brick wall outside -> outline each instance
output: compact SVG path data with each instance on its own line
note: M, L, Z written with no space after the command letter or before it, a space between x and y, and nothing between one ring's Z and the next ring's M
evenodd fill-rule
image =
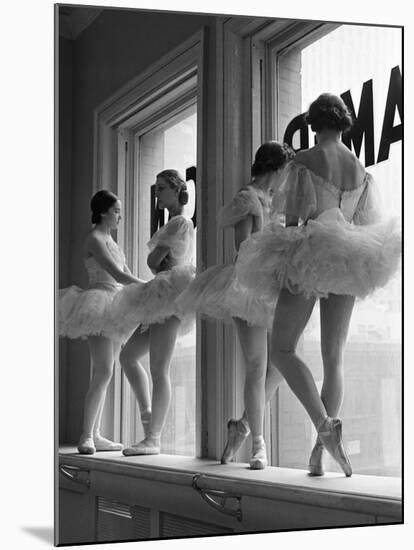
M301 113L302 97L301 57L301 50L294 49L281 56L279 61L278 96L279 126L278 124L278 136L281 141L287 126L294 117ZM295 147L299 145L294 142Z

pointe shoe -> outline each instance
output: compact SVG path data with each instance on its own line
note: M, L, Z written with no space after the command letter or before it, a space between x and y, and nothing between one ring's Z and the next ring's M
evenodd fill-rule
M308 466L309 474L311 476L323 476L325 472L324 471L322 458L324 449L325 448L318 437L311 453Z
M255 450L252 457L250 461L250 468L254 470L259 470L264 469L266 468L268 463L267 464L266 448L264 444L259 447L259 448Z
M318 432L318 436L322 444L341 467L347 477L352 476L352 468L348 457L343 446L342 439L342 423L340 419L327 417Z
M80 454L93 454L97 451L96 450L93 439L92 437L81 437L77 447Z
M156 455L160 454L160 445L154 444L150 439L145 439L140 442L124 449L123 452L124 456L147 455Z
M112 451L120 451L123 449L123 445L120 443L114 442L104 437L99 434L95 434L93 438L94 444L97 452Z
M246 439L250 432L249 430L241 420L230 419L227 424L228 431L227 442L221 458L221 463L226 464L230 462L234 459L235 454Z

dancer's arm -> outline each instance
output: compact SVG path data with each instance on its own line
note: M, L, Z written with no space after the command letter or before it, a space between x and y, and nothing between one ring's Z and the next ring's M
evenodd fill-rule
M128 264L124 264L124 268L123 269L124 273L134 276L133 274L127 265ZM148 282L142 279L138 278L138 281L141 283L145 283Z
M252 232L253 226L253 216L249 214L234 225L234 243L237 253L242 242L248 238Z
M366 174L367 181L363 192L358 202L353 218L354 225L364 225L378 223L382 221L384 217L384 207L380 195L379 188L375 183L371 174Z
M170 248L165 246L160 245L155 247L149 254L147 258L147 264L153 273L157 273L162 270L165 270L168 265L168 255L170 251Z
M95 236L91 235L88 240L87 245L87 250L101 266L106 271L118 282L125 285L127 284L141 282L137 277L121 269L115 262L106 245L102 240Z

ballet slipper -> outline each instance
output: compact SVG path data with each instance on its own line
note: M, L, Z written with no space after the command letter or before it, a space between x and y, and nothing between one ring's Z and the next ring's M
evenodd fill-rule
M156 455L160 454L160 446L158 442L158 444L153 440L149 438L145 438L145 439L138 443L126 448L122 451L125 456L144 455Z
M93 454L97 451L96 450L94 443L93 438L89 436L83 437L85 436L81 436L77 447L80 454Z
M221 464L227 464L233 460L236 453L242 444L246 439L249 435L250 431L245 425L242 420L230 419L227 424L228 432L226 445L221 458Z
M348 478L352 475L352 468L348 457L342 443L342 424L341 419L326 417L318 431L318 437L326 449L340 466Z
M254 470L261 470L266 468L268 463L266 453L266 448L264 442L254 450L252 458L250 460L250 468Z
M312 450L308 465L309 475L312 476L324 476L323 460L322 462L324 447L319 438L317 438L316 442Z
M123 445L120 443L114 442L104 437L99 434L94 434L93 439L95 447L97 452L112 451L120 451L123 449Z

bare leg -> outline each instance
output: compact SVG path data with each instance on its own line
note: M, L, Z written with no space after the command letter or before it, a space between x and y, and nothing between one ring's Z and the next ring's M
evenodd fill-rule
M102 397L98 412L98 414L93 427L93 438L95 446L97 451L113 451L122 450L122 444L114 442L102 436L100 432L101 423L105 402L106 396L106 392ZM119 354L120 346L120 342L113 342L113 350L114 366Z
M265 400L265 384L267 360L267 330L261 327L254 327L250 326L243 320L236 318L234 320L237 331L246 367L246 378L244 388L244 398L248 422L253 436L262 436L263 432L263 423Z
M266 371L265 388L265 402L266 404L270 402L280 384L284 379L282 375L278 369L273 365L269 363ZM241 418L241 419L246 422L246 425L248 425L247 414L245 410Z
M270 363L267 368L265 386L265 394L266 404L270 402L280 384L284 379L282 375L278 369Z
M172 317L163 323L151 325L149 329L150 366L153 385L151 418L148 433L144 440L124 450L124 455L159 454L160 450L160 440L161 434L170 403L171 397L171 385L169 373L170 364L175 345L178 330L180 322L177 317Z
M145 434L147 431L151 413L151 401L148 376L146 370L139 361L149 350L149 329L144 332L140 332L139 326L129 339L121 351L120 358L121 365L131 386L138 404Z
M313 309L315 302L314 298L307 299L303 294L294 295L284 288L280 293L275 312L271 341L271 360L277 367L286 380L289 386L304 406L317 429L322 421L326 418L327 413L319 395L316 385L311 372L305 364L296 354L296 347L300 336L305 328Z
M239 337L240 342L244 341L248 342L244 335L243 329L252 331L250 338L254 338L257 343L250 349L254 350L257 345L261 353L264 354L264 363L267 367L265 376L264 393L264 401L262 396L260 396L260 410L252 415L254 417L263 419L265 404L269 402L283 378L280 372L274 366L267 362L268 336L266 329L257 327L250 327L242 321L238 320L236 326L240 326ZM246 439L250 431L247 411L249 399L252 394L248 389L251 386L248 374L247 374L245 386L245 403L246 407L241 418L228 420L227 429L228 427L227 441L221 459L222 464L229 463ZM262 435L263 423L262 419L260 434L257 428L252 431L252 435ZM265 334L266 339L263 343L263 333ZM253 408L256 399L253 396ZM248 363L245 353L245 358L246 366ZM258 333L258 337L256 341L256 330Z
M149 431L153 434L161 434L170 403L171 397L171 384L169 370L172 356L175 346L177 334L180 323L179 318L173 317L160 324L155 324L150 327L150 363L153 386L152 405L152 413Z
M93 441L93 429L104 401L107 389L112 376L114 363L113 344L111 340L101 336L90 336L88 340L91 361L92 375L88 391L85 398L83 428L83 430L78 447L80 453L91 454L96 451Z
M334 417L338 414L342 404L344 392L343 359L344 351L355 300L354 296L332 295L325 299L320 300L321 343L321 347L324 371L324 376L321 394L321 397L329 416Z
M342 426L339 419L333 419L327 415L326 409L318 392L311 372L305 364L296 354L296 348L299 337L304 329L312 311L315 299L307 299L302 295L294 295L284 288L280 294L276 308L273 326L271 356L273 362L281 372L290 387L307 411L318 432L319 439L348 476L352 475L352 469L342 444Z
M337 417L342 404L344 392L343 355L351 317L355 301L355 297L331 294L327 299L320 299L321 345L324 373L321 398L330 417ZM309 470L311 475L323 475L324 471L322 462L324 446L318 437L309 459Z
M246 367L246 376L244 388L244 399L246 410L246 414L252 434L252 457L250 464L253 469L263 469L267 464L267 460L263 435L263 428L265 401L265 385L267 361L267 333L266 328L250 326L243 320L235 317L234 321L238 334L240 344Z

